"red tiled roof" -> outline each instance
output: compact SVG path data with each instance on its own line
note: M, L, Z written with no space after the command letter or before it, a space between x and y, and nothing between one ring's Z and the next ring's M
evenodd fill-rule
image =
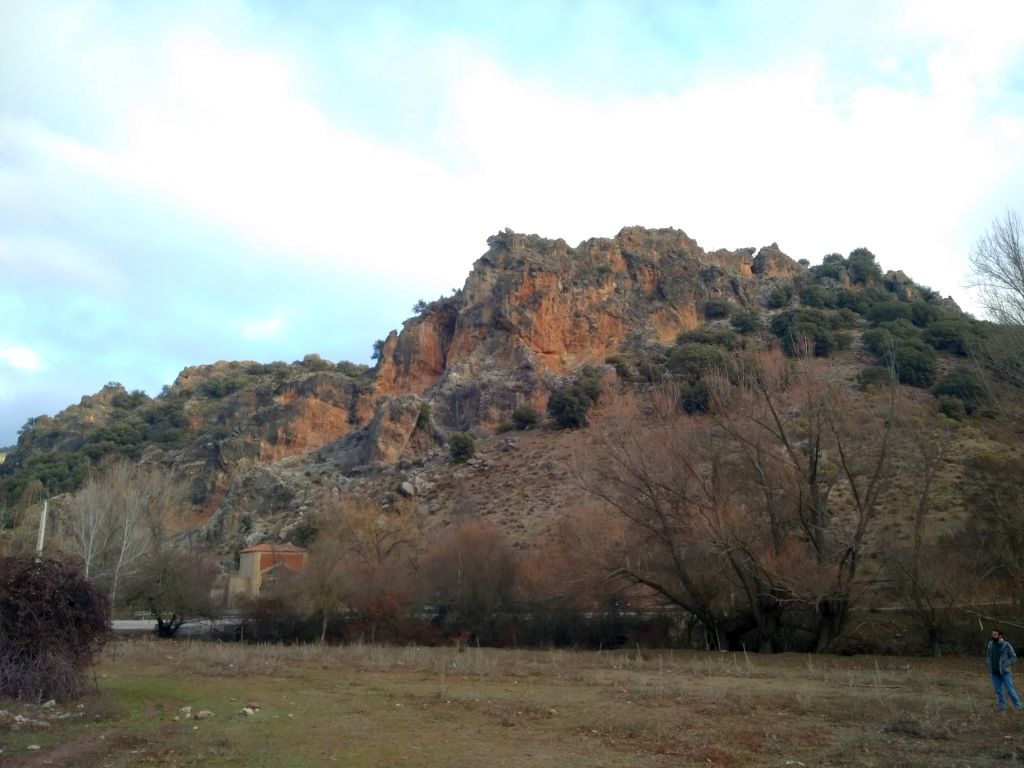
M295 554L300 553L304 554L308 551L303 548L287 543L282 544L261 544L249 547L241 550L242 553L259 552L265 552L279 554Z

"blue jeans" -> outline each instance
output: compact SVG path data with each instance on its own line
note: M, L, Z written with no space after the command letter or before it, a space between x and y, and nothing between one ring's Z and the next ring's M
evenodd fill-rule
M1015 709L1021 709L1021 701L1013 685L1012 674L1008 673L1004 675L992 672L992 680L997 698L999 710L1002 711L1005 709L1005 702L1003 690L1003 686L1005 686Z

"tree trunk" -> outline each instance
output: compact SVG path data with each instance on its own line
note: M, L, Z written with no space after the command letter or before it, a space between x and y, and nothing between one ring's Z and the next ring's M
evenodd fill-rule
M155 631L158 637L165 639L173 638L184 622L184 618L179 618L176 614L172 614L171 618L167 621L163 620L161 616L157 615L157 625Z
M759 620L758 633L758 652L763 653L772 653L781 651L782 647L779 641L779 633L783 609L781 605L777 604L770 607L762 607L758 615Z
M832 645L841 635L845 627L848 607L845 598L832 597L823 599L818 603L816 610L817 626L818 632L815 648L815 653L823 653L829 650Z
M939 657L942 655L941 640L941 633L939 627L935 625L932 625L927 628L930 652L933 657Z

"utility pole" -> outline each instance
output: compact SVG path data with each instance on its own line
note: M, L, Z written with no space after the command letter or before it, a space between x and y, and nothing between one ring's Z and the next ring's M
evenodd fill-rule
M47 519L48 505L48 499L44 499L40 517L36 551L36 561L41 561Z

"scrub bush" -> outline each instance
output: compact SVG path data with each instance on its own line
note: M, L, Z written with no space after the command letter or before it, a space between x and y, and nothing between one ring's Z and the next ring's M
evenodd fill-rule
M80 566L75 562L50 558L36 559L30 556L0 558L0 695L36 701L52 698L63 701L81 695L87 688L86 672L106 641L109 629L109 604L105 595L87 581Z

